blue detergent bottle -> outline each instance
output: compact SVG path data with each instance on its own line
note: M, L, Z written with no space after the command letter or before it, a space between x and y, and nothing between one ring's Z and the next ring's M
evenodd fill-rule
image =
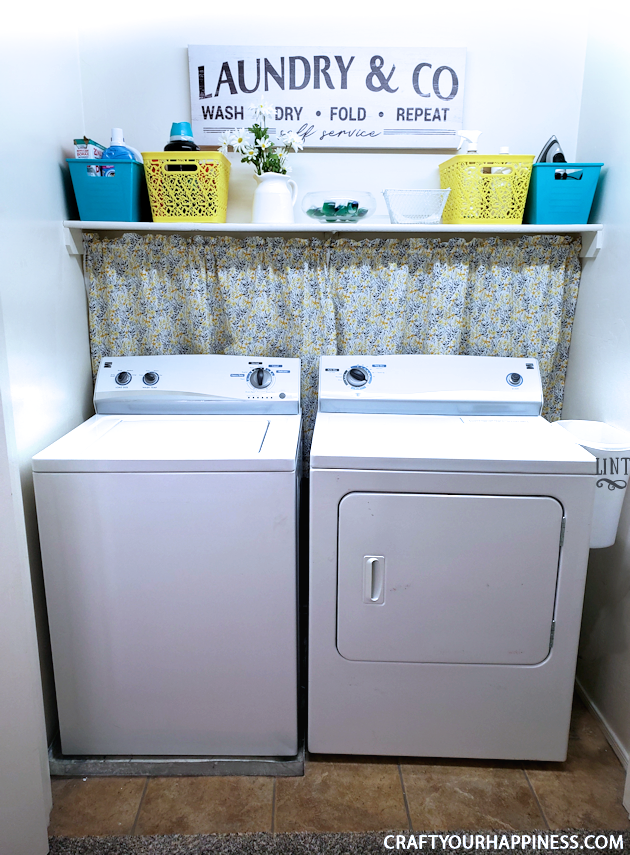
M125 143L122 128L112 128L111 133L111 142L109 147L104 151L101 159L103 163L101 167L101 175L108 177L115 175L115 167L114 163L107 163L107 161L134 161L142 163L142 158L139 152Z

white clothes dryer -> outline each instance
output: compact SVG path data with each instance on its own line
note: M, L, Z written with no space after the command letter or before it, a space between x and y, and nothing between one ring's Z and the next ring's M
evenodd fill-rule
M536 359L456 356L323 356L320 363L319 404L311 453L310 496L309 681L308 748L313 753L563 760L566 755L596 472L594 458L540 417L543 393Z
M101 360L94 395L96 415L32 458L63 755L294 756L297 752L297 644L296 575L298 484L301 454L300 361L296 359L206 355L109 358Z

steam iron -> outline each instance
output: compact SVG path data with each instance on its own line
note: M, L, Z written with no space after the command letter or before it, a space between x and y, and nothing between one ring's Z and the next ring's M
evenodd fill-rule
M556 137L552 136L545 145L534 163L565 163L567 162L562 150Z

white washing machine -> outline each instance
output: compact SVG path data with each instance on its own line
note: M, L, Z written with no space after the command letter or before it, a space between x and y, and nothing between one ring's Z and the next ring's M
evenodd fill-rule
M297 753L297 677L296 568L298 483L300 464L300 360L193 354L102 359L93 396L97 414L32 459L63 750L64 755L293 756Z
M542 392L537 361L523 358L400 355L321 357L318 410L311 453L310 496L309 690L308 747L312 753L563 760L566 754L595 482L595 459L541 418Z

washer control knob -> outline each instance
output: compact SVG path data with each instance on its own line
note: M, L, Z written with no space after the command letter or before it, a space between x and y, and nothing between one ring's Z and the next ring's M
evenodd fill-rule
M519 386L524 381L521 375L515 372L508 375L507 378L508 383L513 386Z
M359 367L353 367L348 371L346 379L349 384L354 387L361 387L366 385L368 378L364 369Z
M146 385L151 386L155 385L159 379L159 375L155 372L151 371L145 373L143 377L143 381Z
M115 377L115 381L117 385L123 386L128 384L131 380L132 376L129 372L125 371L120 371Z
M267 369L260 368L253 370L250 376L250 384L257 389L267 388L272 382L272 373Z

